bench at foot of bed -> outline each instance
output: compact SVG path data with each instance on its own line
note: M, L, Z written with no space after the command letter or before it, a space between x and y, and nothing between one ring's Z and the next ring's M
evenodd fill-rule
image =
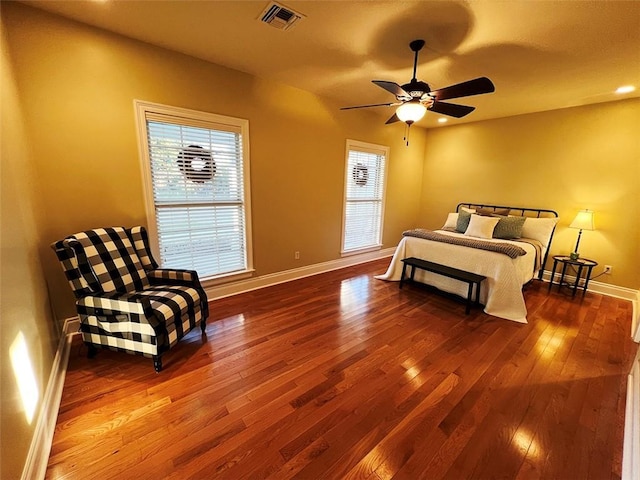
M411 267L409 278L410 281L415 281L414 276L416 268L438 274L468 283L468 293L465 313L468 314L473 303L473 286L476 285L475 294L475 305L479 304L481 282L487 278L481 275L465 271L451 267L431 262L413 257L402 259L403 264L402 275L400 281L399 288L402 288L406 275L407 266Z

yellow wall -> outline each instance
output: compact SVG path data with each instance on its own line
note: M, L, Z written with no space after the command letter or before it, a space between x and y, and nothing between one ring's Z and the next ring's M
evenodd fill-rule
M1 164L0 187L1 191L0 240L0 367L1 374L0 433L1 456L0 478L7 479L19 478L29 449L36 422L36 418L52 367L58 333L50 312L48 295L39 256L39 247L42 242L38 204L39 200L36 194L32 152L25 131L25 124L13 73L13 67L3 25L2 29L0 66L1 98L1 145L0 154ZM34 417L28 422L10 357L11 347L20 335L24 340L29 362L21 362L18 374L21 378L33 378L38 392L31 392L32 398L36 399Z
M599 277L598 281L635 289L640 289L640 99L624 100L437 129L428 132L420 217L429 228L439 227L459 202L477 202L553 209L559 213L560 219L551 250L551 254L568 254L575 245L578 231L567 227L579 210L587 208L595 211L596 231L583 231L579 250L581 255L599 262L593 274L601 273L604 264L613 265L613 274Z
M146 223L133 103L135 99L249 119L250 134L254 262L257 276L340 258L345 150L346 138L391 146L387 191L387 205L383 239L385 247L395 246L403 230L414 225L418 214L426 131L417 128L412 131L410 148L404 147L402 125L385 126L384 119L366 111L340 111L338 107L311 94L90 27L18 4L3 5L11 47L15 53L17 78L40 182L40 196L45 200L42 228L44 240L40 246L56 315L61 318L74 315L72 294L48 243L76 231L108 225L130 225ZM294 261L294 251L299 251L302 259Z

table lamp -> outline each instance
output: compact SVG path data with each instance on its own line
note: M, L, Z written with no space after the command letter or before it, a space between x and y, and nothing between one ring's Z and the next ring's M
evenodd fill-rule
M584 230L588 230L592 231L595 230L594 223L594 212L587 209L579 211L574 219L568 227L571 228L579 229L577 240L574 251L570 255L571 260L577 260L579 257L578 249L581 237L582 231Z

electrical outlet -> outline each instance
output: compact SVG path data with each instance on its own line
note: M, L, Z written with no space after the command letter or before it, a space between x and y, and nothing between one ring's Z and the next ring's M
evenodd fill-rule
M299 260L300 258L300 253L299 251L295 251L294 254L294 258L295 260Z
M604 273L607 274L611 274L612 272L612 266L610 265L605 265L604 268Z

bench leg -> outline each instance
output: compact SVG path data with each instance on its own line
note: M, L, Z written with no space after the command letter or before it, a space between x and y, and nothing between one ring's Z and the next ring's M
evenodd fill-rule
M405 281L408 280L415 282L414 277L416 268L442 275L461 281L468 283L468 291L466 301L465 313L469 314L474 301L473 288L476 287L475 296L475 304L480 306L480 296L481 280L470 279L469 276L457 276L447 271L440 271L437 269L433 269L426 266L412 264L403 260L403 266L399 286L399 288L402 288ZM412 267L407 278L407 266ZM470 276L476 278L479 276Z
M401 277L399 285L399 288L402 289L404 280L405 279L407 264L405 263L403 263L403 265Z

